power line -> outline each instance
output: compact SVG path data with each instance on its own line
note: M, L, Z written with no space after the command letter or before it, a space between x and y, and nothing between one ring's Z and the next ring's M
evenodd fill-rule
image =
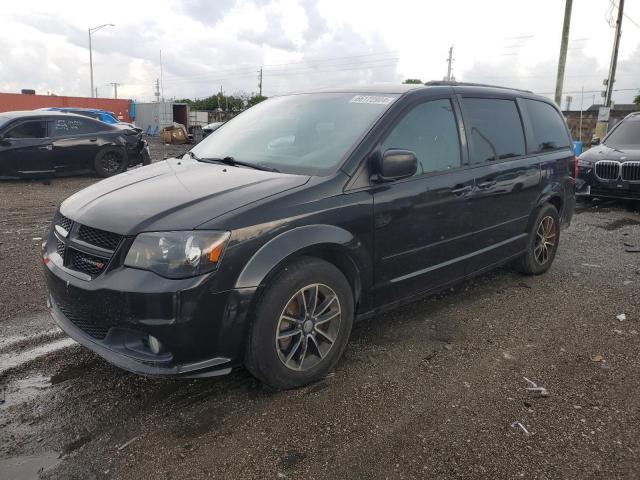
M268 69L274 67L293 65L304 65L311 66L328 62L333 63L336 61L347 60L358 58L377 56L385 56L399 53L396 51L387 51L349 56L309 59L295 62L272 64L266 64L262 65L262 68ZM191 78L195 78L214 75L238 73L247 73L255 71L260 67L255 65L251 66L233 68L219 69L212 72L193 75L190 75ZM179 75L173 74L166 74L171 76L180 77ZM367 60L364 62L372 61L374 60ZM320 65L324 67L329 65Z

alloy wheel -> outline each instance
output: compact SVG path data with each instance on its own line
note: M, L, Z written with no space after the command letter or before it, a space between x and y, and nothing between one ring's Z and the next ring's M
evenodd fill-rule
M327 355L335 343L339 332L341 320L341 307L339 299L335 292L329 286L317 283L303 287L290 298L280 316L276 332L275 343L279 359L287 368L297 371L306 371L319 364Z
M534 249L534 258L539 265L544 265L549 261L557 240L557 232L556 223L553 217L549 216L545 216L539 224L536 233L536 239Z
M113 174L118 172L121 167L123 159L121 155L117 152L107 152L101 160L102 167L105 173Z

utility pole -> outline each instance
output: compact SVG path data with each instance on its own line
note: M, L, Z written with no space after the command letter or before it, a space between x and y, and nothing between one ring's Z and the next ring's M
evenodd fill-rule
M160 88L162 101L164 101L163 78L163 70L162 55L162 51L160 48Z
M160 83L159 79L156 79L155 86L156 90L154 94L155 97L157 102L160 102Z
M605 100L605 107L611 107L612 93L614 86L618 55L619 46L621 35L621 28L624 12L624 0L619 0L618 7L618 13L615 30L614 43L606 89Z
M610 108L612 105L612 94L615 80L615 76L617 64L619 46L621 34L621 28L624 12L624 0L618 0L618 14L615 27L614 44L611 58L608 78L605 81L606 89L604 93L605 103L599 114L601 121L598 121L596 125L595 136L601 138L605 136L608 130L609 122L609 116Z
M117 88L120 84L116 82L111 82L110 85L112 85L114 88L114 98L116 99L118 98L117 93Z
M262 92L263 74L263 69L261 66L259 73L259 83L258 81L259 96L262 97Z
M91 28L88 28L89 40L90 65L90 72L91 92L91 96L93 97L97 97L97 94L94 95L93 71L92 51Z
M91 96L94 97L94 90L93 71L92 48L92 33L93 33L105 27L109 26L114 27L114 24L104 24L99 26L91 28L92 27L88 28L89 43L90 63L90 72L91 92Z
M565 68L568 44L572 7L572 0L565 0L565 7L564 20L561 41L560 51L557 74L555 97L555 102L557 105L561 105L561 101L563 86Z
M447 76L445 78L446 81L451 81L453 80L452 73L452 65L453 59L452 55L454 46L452 45L449 50L449 52L448 59L446 60L448 64L447 72Z

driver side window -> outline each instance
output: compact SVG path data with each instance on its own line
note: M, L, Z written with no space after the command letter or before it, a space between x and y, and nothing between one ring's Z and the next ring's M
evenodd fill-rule
M461 163L461 152L457 126L451 102L448 98L426 102L413 107L400 121L382 143L381 148L383 152L388 149L401 149L413 151L416 155L418 162L418 169L416 175L433 172L444 171L459 167Z

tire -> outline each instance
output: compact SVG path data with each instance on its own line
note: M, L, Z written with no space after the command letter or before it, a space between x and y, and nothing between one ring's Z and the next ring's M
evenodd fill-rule
M532 225L527 242L527 251L521 258L516 261L515 266L516 270L527 275L538 275L546 272L550 267L553 262L558 247L560 235L560 221L557 209L552 204L545 204L540 208Z
M319 380L326 376L341 357L347 345L353 323L354 303L352 290L345 276L333 265L325 261L310 257L301 257L281 269L271 280L255 306L245 357L245 365L252 374L264 383L277 390L296 388ZM308 313L313 315L304 315L304 304ZM314 295L316 308L313 313Z
M97 175L103 178L106 178L121 173L126 170L128 163L127 157L125 153L122 149L109 147L99 151L94 160L94 169Z

